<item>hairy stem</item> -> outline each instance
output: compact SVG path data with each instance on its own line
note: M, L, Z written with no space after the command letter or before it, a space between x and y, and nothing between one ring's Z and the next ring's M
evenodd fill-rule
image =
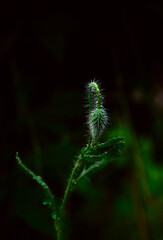
M62 234L61 224L59 224L60 219L59 219L55 221L55 227L57 234L57 240L61 240L62 238L61 234Z
M97 103L97 108L101 108L101 97L100 90L96 82L91 82L89 85L89 111L91 114L92 108L92 88L93 86L96 90L97 98L97 102L96 105Z
M56 220L55 227L55 228L57 232L57 240L61 240L62 239L62 235L63 231L62 226L63 221L64 209L67 199L69 195L70 191L72 188L73 181L75 173L79 165L79 161L82 159L79 157L78 157L77 161L73 169L69 179L68 184L65 191L63 199L61 203L59 214L59 217L58 215Z
M61 211L62 212L64 208L66 202L70 191L72 186L74 175L76 171L76 170L78 167L79 159L78 159L73 169L70 177L68 183L67 187L65 191L65 192L61 205L60 209Z
M65 191L63 199L61 203L60 209L60 213L57 222L55 226L57 233L57 240L61 240L62 239L61 234L62 236L62 226L61 226L63 215L64 210L65 206L66 203L70 192L72 189L74 183L73 180L75 180L75 175L77 171L80 168L82 160L84 159L88 151L91 146L92 140L92 138L90 137L87 147L86 147L84 152L79 155L76 162L74 167L71 173L70 177L68 181L68 184Z
M57 233L57 240L61 240L61 235L59 231Z
M91 146L92 142L92 136L90 136L89 141L87 146L82 153L78 157L74 167L71 173L70 177L68 181L68 184L65 191L63 199L60 206L59 216L57 222L55 226L57 233L57 240L61 240L62 238L62 228L61 224L63 219L63 216L65 205L67 201L70 191L72 190L75 179L75 175L78 170L80 169L82 160L84 159ZM99 109L101 109L101 97L100 90L96 82L91 82L89 85L89 114L91 114L92 110L92 95L93 93L92 88L94 88L96 92L97 97L95 101L96 107Z

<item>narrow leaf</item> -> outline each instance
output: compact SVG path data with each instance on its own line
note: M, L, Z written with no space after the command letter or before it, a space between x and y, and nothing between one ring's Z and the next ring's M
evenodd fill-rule
M43 189L45 193L45 200L43 202L44 205L49 205L47 206L51 209L53 218L54 220L55 212L55 204L54 197L46 183L45 183L41 177L34 174L26 165L22 163L21 159L19 157L18 153L16 153L16 158L18 162L18 163L25 171L25 172L31 176Z
M121 137L118 137L110 139L104 143L99 144L94 146L94 147L91 148L91 150L101 149L104 148L109 147L118 143L122 141L123 140L125 139Z
M120 157L121 153L123 152L124 142L120 142L114 145L106 152L102 155L98 155L96 156L98 160L99 161L96 161L87 168L85 167L79 176L76 180L76 182L77 182L82 179L99 171L103 168L110 162L119 157ZM95 159L95 156L94 157Z
M94 155L86 155L86 160L89 162L95 162L99 160L100 160L107 155L107 152L102 153L104 154L100 154L96 155L98 154Z

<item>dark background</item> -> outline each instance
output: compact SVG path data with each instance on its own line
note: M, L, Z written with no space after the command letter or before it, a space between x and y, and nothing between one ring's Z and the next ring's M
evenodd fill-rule
M41 204L43 193L39 186L33 181L17 166L15 155L17 150L23 162L44 179L49 185L57 197L61 199L76 156L88 140L88 132L86 122L87 106L86 86L89 81L93 79L99 80L104 91L106 108L110 117L110 124L102 138L124 136L126 144L122 158L111 164L101 172L92 177L90 183L82 182L71 196L67 205L67 226L66 231L67 239L123 239L142 240L163 239L163 173L162 152L163 140L162 136L163 130L162 118L163 100L163 4L150 4L135 6L126 5L112 6L104 13L91 12L65 13L55 12L55 6L46 4L28 5L20 9L15 5L7 5L0 9L0 77L1 81L0 92L1 155L0 162L0 238L5 240L13 238L22 239L55 239L55 233L53 229L53 223L49 216L49 210Z

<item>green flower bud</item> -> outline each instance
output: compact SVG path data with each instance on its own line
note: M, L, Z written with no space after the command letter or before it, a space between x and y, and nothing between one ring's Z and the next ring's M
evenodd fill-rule
M107 124L108 118L106 112L103 108L97 108L93 110L92 111L89 115L89 124L90 132L92 136L93 139L96 139L100 137L104 130Z
M102 105L102 99L100 90L98 85L97 82L93 81L92 82L88 84L89 94L89 109L88 124L90 131L91 136L93 140L94 140L100 137L104 130L106 126L108 121L108 117L106 112Z

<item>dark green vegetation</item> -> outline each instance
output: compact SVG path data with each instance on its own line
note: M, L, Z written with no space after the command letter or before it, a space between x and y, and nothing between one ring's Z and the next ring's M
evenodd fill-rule
M106 129L100 141L103 142L117 136L123 136L125 140L125 149L122 157L112 162L101 171L87 179L82 180L69 197L66 206L65 225L65 234L68 239L135 240L163 240L163 166L162 162L163 130L163 103L162 99L163 53L162 47L163 39L163 12L162 3L134 6L125 5L110 7L108 14L86 13L56 13L56 6L45 4L36 6L30 4L24 8L7 5L5 9L1 6L0 23L1 28L0 45L0 77L1 81L0 94L0 112L1 140L0 163L0 239L7 240L14 238L21 240L37 239L42 240L51 240L55 238L55 234L53 226L54 222L50 216L51 210L41 203L45 196L43 189L18 166L14 156L17 150L24 164L44 180L57 197L61 200L77 156L88 141L88 129L86 123L87 110L83 86L93 78L100 79L101 83L104 88L105 106L108 111L110 125Z
M106 166L111 161L120 157L123 149L123 138L119 137L110 139L103 143L99 143L99 138L107 125L107 114L103 107L102 98L102 94L97 83L93 81L88 84L89 113L88 116L89 137L89 141L87 145L81 149L80 154L76 158L76 160L69 178L68 183L63 196L63 199L60 201L53 195L47 185L40 176L35 175L32 171L23 164L19 157L18 153L16 154L16 158L19 164L25 171L28 174L41 186L45 193L45 199L43 200L43 204L48 206L50 210L50 214L55 223L54 224L56 232L56 236L58 240L67 239L65 235L64 225L65 211L65 207L68 197L70 193L78 184L82 179L88 179L89 176L99 171Z

